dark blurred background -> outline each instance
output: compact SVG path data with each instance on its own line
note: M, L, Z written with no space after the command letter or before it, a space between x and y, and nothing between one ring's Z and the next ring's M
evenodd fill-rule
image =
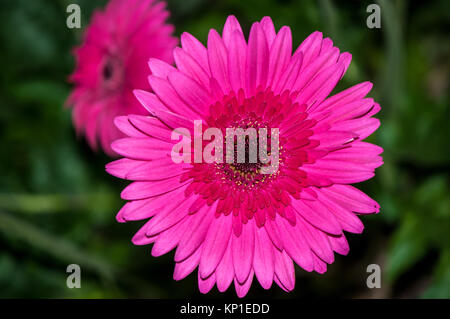
M450 61L450 1L339 1L183 0L169 0L170 20L176 27L177 35L186 30L205 43L209 28L221 29L228 14L236 15L247 34L251 23L269 14L278 29L285 24L292 28L295 48L311 32L318 30L331 37L338 47L353 54L352 63L338 90L366 80L375 83L371 94L381 105L381 128L368 139L384 148L384 164L371 181L357 185L381 204L381 214L361 217L366 227L362 235L347 234L351 249L348 256L338 256L325 275L297 270L296 289L288 295L276 286L265 292L255 280L248 297L300 298L340 297L361 298L450 298L450 110L448 93ZM0 21L0 144L2 148L0 160L0 297L110 298L133 297L155 298L199 296L196 273L180 282L173 281L173 252L157 259L150 255L151 246L132 246L130 239L142 223L117 224L114 216L123 203L118 196L125 183L106 174L103 167L109 160L105 155L92 153L83 139L77 139L71 123L71 113L63 107L71 87L66 81L75 66L71 49L80 42L81 30L66 28L66 5L77 2L81 7L83 28L87 25L93 10L104 6L105 0L1 0ZM66 288L66 267L74 262L82 268L82 289ZM367 264L378 263L383 271L381 289L367 289ZM366 7L373 2L381 6L381 29L368 29ZM226 294L219 294L216 289L205 297L236 296L231 287Z

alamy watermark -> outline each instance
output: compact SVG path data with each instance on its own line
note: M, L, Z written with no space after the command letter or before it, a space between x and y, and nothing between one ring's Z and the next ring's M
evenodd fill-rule
M80 29L81 27L81 9L79 5L77 4L69 4L66 9L66 12L69 13L69 14L66 20L66 24L69 29L73 29L75 28Z
M376 28L378 29L381 28L381 9L379 5L375 4L371 4L367 6L366 11L368 13L372 13L367 17L366 22L367 27L371 29Z
M194 120L193 131L186 128L178 128L174 130L171 135L171 139L180 141L172 147L171 158L176 163L192 163L223 163L224 161L229 164L241 163L254 164L258 163L262 165L258 171L263 174L272 174L277 172L279 167L279 128L270 128L270 152L268 149L268 142L269 132L267 128L263 127L257 129L250 127L245 129L241 128L231 127L225 129L225 140L221 129L213 127L208 128L203 132L201 120ZM203 141L212 141L205 145ZM225 157L224 154L224 143L225 145ZM192 143L193 145L193 154L192 151Z
M75 264L69 264L66 269L66 273L70 274L67 278L66 283L67 287L71 289L76 288L81 288L81 269L79 265Z
M366 269L366 272L371 274L366 278L366 283L367 287L371 289L376 288L381 288L381 267L377 264L369 264Z

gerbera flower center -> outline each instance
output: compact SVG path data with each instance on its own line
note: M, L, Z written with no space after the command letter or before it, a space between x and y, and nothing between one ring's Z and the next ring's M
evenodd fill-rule
M296 95L287 91L276 95L270 89L258 91L253 97L246 97L242 89L236 94L232 93L210 106L210 112L206 120L207 126L221 129L225 144L222 162L206 163L195 163L191 170L182 175L181 180L193 179L186 191L186 197L193 193L200 195L200 200L204 200L210 205L219 200L216 215L233 213L241 216L244 221L257 216L257 224L260 228L265 222L266 212L271 219L277 214L285 216L285 209L291 201L291 197L298 198L302 189L308 186L307 175L300 167L305 163L311 163L315 159L307 154L319 145L318 141L310 140L316 121L308 118L305 105L300 105L293 101ZM237 135L233 136L235 146L228 148L227 133L228 129L245 131L252 130L257 131L257 137L245 132L240 142L245 146L239 148L239 140ZM261 155L261 142L260 137L266 135L266 147L262 152L265 156ZM227 159L228 152L233 154L233 162ZM239 150L241 150L241 160L239 160Z
M105 58L101 71L101 79L105 90L110 91L116 90L122 86L124 79L124 69L122 61L115 55L111 54Z

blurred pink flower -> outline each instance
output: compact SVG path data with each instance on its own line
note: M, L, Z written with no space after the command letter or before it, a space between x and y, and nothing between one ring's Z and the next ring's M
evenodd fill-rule
M70 79L74 84L74 89L68 100L68 105L73 106L73 123L78 133L85 135L90 145L95 151L98 147L98 140L105 152L110 155L115 155L110 146L111 142L123 136L114 125L113 121L116 116L132 114L142 114L146 113L134 97L132 90L137 89L151 90L147 80L148 74L147 62L151 57L160 59L169 63L173 61L172 52L177 43L177 39L172 36L173 26L165 23L169 14L165 9L165 2L156 2L152 0L111 0L103 11L98 11L93 14L92 20L84 35L83 44L75 50L77 61L77 67Z
M233 281L238 297L246 295L255 276L263 288L269 289L274 281L285 291L293 290L295 282L294 262L307 271L325 272L334 259L334 252L345 255L350 250L343 232L361 233L364 227L357 215L379 213L379 204L349 184L364 181L374 176L374 170L382 164L382 148L362 141L379 127L379 120L373 117L381 108L373 99L365 97L372 87L371 83L365 82L328 97L349 66L351 58L350 53L340 53L329 38L323 38L321 32L314 32L292 53L291 29L285 26L276 33L271 19L266 17L252 25L247 44L238 21L231 15L226 22L221 37L216 30L210 30L207 48L191 35L185 32L181 38L182 47L174 50L176 68L154 58L149 63L152 74L149 78L154 93L137 90L135 94L152 116L127 116L115 118L116 126L129 137L112 143L113 150L125 157L107 165L106 169L111 174L134 182L124 189L120 197L129 201L118 213L117 219L121 222L149 219L133 238L133 244L142 245L153 243L152 256L159 256L176 248L174 280L183 279L198 267L199 290L205 294L215 285L223 293ZM203 119L203 127L256 127L279 128L280 159L278 172L271 174L260 174L261 163L228 164L188 163L175 164L170 157L172 148L178 141L171 141L172 130L181 127L192 128L195 119Z

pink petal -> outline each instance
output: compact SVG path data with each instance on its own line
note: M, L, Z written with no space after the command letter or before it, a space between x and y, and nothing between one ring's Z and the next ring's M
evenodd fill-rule
M186 105L169 82L161 78L154 76L150 76L149 81L153 89L157 95L167 107L165 108L148 108L151 114L155 115L155 110L167 110L167 109L173 113L180 114L189 119L193 120L198 119L198 114L192 110L190 106Z
M176 247L180 239L186 230L187 223L185 218L173 226L159 234L159 235L154 244L151 252L152 256L157 257L165 254L171 250Z
M300 91L298 97L295 101L300 104L306 104L309 106L315 103L319 103L323 101L330 93L334 88L338 82L342 77L345 70L343 63L339 63L331 66L323 70L310 82Z
M173 277L174 280L178 281L183 279L193 272L198 265L199 261L200 261L201 251L201 247L199 247L194 253L187 258L180 262L176 262Z
M301 267L307 271L313 271L312 254L310 248L306 241L304 237L300 232L296 231L296 228L283 218L281 216L277 216L275 220L281 237L283 241L284 249L295 262ZM275 255L275 266L276 264L276 259L280 257Z
M208 56L209 64L211 72L211 76L216 79L220 86L223 92L228 93L231 89L228 76L228 55L227 50L220 35L213 29L211 29L208 36Z
M169 203L159 212L151 219L147 229L146 235L151 236L155 235L167 230L180 221L188 215L188 208L192 203L194 199L192 198L183 199L180 195L178 199L174 199Z
M177 70L174 67L167 63L159 59L151 58L150 58L148 63L152 74L156 76L161 78L166 79L170 72Z
M314 58L319 54L322 43L322 37L323 37L321 32L316 31L306 38L300 45L297 49L294 54L298 52L302 52L303 54L303 64L302 68L304 68L309 65L310 61Z
M153 197L167 193L179 188L187 184L188 182L180 183L178 176L174 178L172 178L159 181L147 182L134 182L129 185L123 190L121 194L121 198L127 200L135 200Z
M271 86L274 84L279 82L280 78L288 65L291 58L292 48L292 39L291 28L284 26L280 30L275 39L273 44L270 49L269 66L267 86Z
M379 120L375 118L369 118L365 117L351 120L344 121L339 123L334 123L333 128L337 130L344 131L350 131L358 135L358 139L362 140L371 135L375 131L379 128L380 124Z
M131 159L126 158L122 158L122 159L117 160L107 164L105 167L106 171L110 174L116 177L123 178L121 179L126 179L126 175L127 175L129 171L146 163L145 161L138 161Z
M311 108L311 112L313 110L317 112L325 110L334 108L340 105L344 105L361 99L366 96L373 86L371 82L362 82L335 95L326 99L326 100L321 103L316 105L317 108Z
M320 257L324 261L330 264L334 262L334 255L327 238L328 237L326 234L310 225L310 224L300 217L298 220L297 228L304 236L308 244L316 255Z
M272 286L274 271L274 266L273 245L265 229L266 228L257 228L255 236L255 249L253 263L253 267L256 276L261 285L264 289L268 289Z
M160 120L154 117L134 115L130 115L129 118L130 123L136 128L148 136L154 137L163 141L174 143L171 139L172 130L161 122Z
M157 238L159 236L151 236L153 237L146 236L146 227L149 222L148 222L133 236L132 241L132 243L135 245L147 245L154 242Z
M243 34L242 29L238 21L235 16L231 15L227 17L227 19L224 26L222 34L223 41L226 47L230 49L230 46L234 40L232 38L233 34L236 32L242 35L243 38Z
M208 293L213 287L215 283L216 279L215 278L215 273L212 273L209 277L204 279L200 276L200 272L198 272L198 281L199 291L204 294Z
M175 61L179 70L185 74L191 77L199 83L202 87L207 88L209 87L209 76L193 57L187 53L187 52L180 48L175 48L174 55Z
M184 50L194 58L204 70L210 76L210 70L209 66L207 49L193 36L185 31L181 36L181 42L183 50Z
M315 271L321 274L325 273L327 270L327 263L326 263L319 258L319 257L314 254L313 253L313 257L314 269Z
M299 77L303 59L303 55L300 51L300 53L294 54L290 60L289 64L281 75L279 81L273 82L272 87L274 93L279 94L285 90L292 90L296 81Z
M201 119L200 115L207 114L209 107L213 102L209 93L200 85L195 81L182 73L177 71L170 74L168 78L170 83L184 102L188 105L193 112Z
M117 140L113 142L111 146L114 151L119 154L126 157L138 160L150 160L166 156L170 156L173 144L152 138L146 137L148 138L126 138Z
M232 40L228 47L228 73L231 85L234 92L237 93L241 89L245 88L246 55L247 47L243 34L237 31L232 34Z
M233 234L232 237L232 254L234 267L234 271L236 276L237 281L242 284L246 281L250 273L252 266L254 252L255 240L255 227L253 219L252 219L247 222L248 223L243 225L242 234L238 237Z
M214 218L211 207L205 205L205 206L198 210L194 215L188 216L190 224L182 239L181 239L175 254L175 261L180 262L186 259L200 247L204 241L209 228Z
M365 194L354 187L349 185L333 185L333 186L322 190L325 194L334 199L338 203L344 207L356 212L360 214L365 214L378 213L380 207L378 203L373 200Z
M311 224L317 228L321 229L321 230L330 234L340 235L343 232L338 222L331 212L330 212L321 204L317 201L297 200L292 200L291 204L294 209L304 218Z
M217 267L215 272L216 274L217 287L220 292L223 292L227 290L233 280L234 276L234 270L232 257L231 250L232 240L229 240L228 245L222 258Z
M267 220L264 226L267 232L267 233L273 244L278 250L283 250L283 242L277 226L275 222L269 219L270 220Z
M236 277L235 278L234 280L235 288L237 295L239 298L243 298L247 294L249 289L250 289L254 275L254 273L253 269L252 269L247 277L246 281L244 283L240 284Z
M291 258L287 255L286 251L280 252L274 249L275 267L275 274L278 280L281 284L283 288L289 291L293 290L295 285L295 272L294 265Z
M142 200L137 200L129 202L123 206L119 213L122 217L124 221L133 221L145 219L152 217L162 210L167 204L167 202L172 194L163 195L154 197ZM181 189L174 192L173 195L181 195Z
M344 235L340 235L342 236L329 236L330 245L334 251L342 255L347 255L349 251L349 246L347 241Z
M145 109L151 114L153 109L159 109L168 110L168 109L160 100L155 94L142 90L134 90L133 92L135 96Z
M227 216L221 215L213 220L210 226L208 231L204 242L202 255L199 268L199 273L202 278L208 277L216 268L223 256L228 245L229 240L231 232L231 216Z
M264 33L266 37L269 48L270 48L272 44L275 39L276 35L275 28L271 18L267 16L266 16L264 17L263 17L260 23Z
M117 128L126 135L130 137L146 137L146 135L142 133L142 132L138 130L129 122L128 117L129 116L119 116L114 119L114 123Z
M186 172L186 168L190 167L190 164L183 164L185 163L175 164L170 157L167 157L145 162L141 165L133 168L129 170L125 177L128 179L136 181L157 181L175 177L180 175Z
M252 26L250 33L247 51L246 72L246 90L247 96L254 96L256 89L260 86L265 87L267 82L269 58L269 47L264 33L259 23L255 22Z

